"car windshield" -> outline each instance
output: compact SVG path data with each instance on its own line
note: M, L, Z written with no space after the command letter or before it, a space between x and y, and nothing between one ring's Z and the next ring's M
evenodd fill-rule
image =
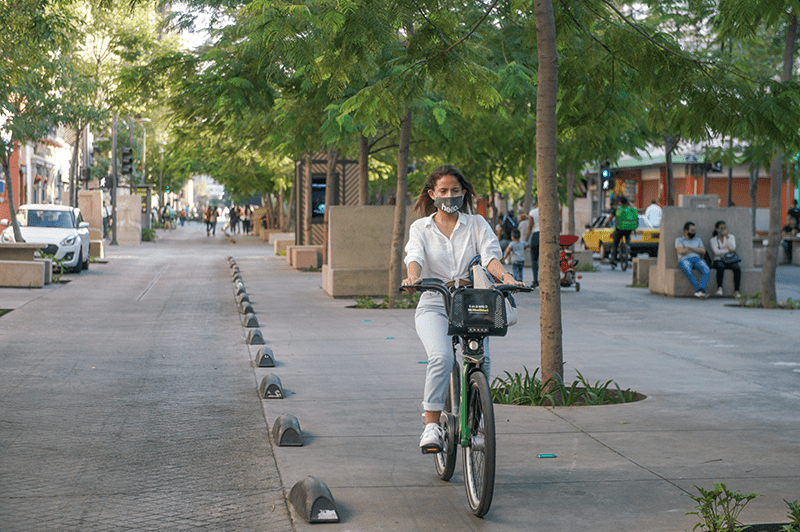
M21 226L32 227L67 228L74 228L74 224L72 214L66 211L44 210L33 210L20 210L18 214L18 219Z

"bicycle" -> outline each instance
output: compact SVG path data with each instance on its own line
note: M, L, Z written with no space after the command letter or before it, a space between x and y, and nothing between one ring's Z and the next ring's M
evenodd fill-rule
M445 435L441 451L433 456L437 475L446 482L454 473L458 444L463 448L462 460L467 497L471 511L478 517L484 516L490 508L494 492L496 443L493 404L487 375L484 371L483 340L488 336L504 336L507 331L505 304L505 294L518 291L531 292L532 288L513 285L495 285L491 290L462 287L451 290L440 279L422 279L419 284L400 287L424 291L434 291L443 295L449 320L448 335L452 336L454 360L444 408L439 419ZM459 352L464 364L459 368L458 357Z
M620 242L619 251L619 261L620 267L622 271L626 271L628 267L630 260L630 245L623 238Z

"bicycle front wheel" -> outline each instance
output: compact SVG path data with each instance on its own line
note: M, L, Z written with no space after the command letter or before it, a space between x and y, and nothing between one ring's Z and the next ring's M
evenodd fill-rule
M460 366L454 361L447 394L445 401L445 407L440 416L440 424L444 430L444 440L441 452L434 455L434 462L438 476L445 481L449 480L454 472L458 445L457 415L459 410L460 392Z
M493 407L487 376L481 370L473 372L469 378L467 405L467 423L470 434L469 445L463 448L464 476L468 501L472 511L476 516L481 517L487 513L491 505L494 490L496 450L495 445L495 425Z

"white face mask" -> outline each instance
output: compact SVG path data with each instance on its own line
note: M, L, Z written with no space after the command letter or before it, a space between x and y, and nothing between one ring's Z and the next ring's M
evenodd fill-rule
M463 204L463 194L458 196L452 196L448 197L440 196L434 199L434 206L438 209L448 214L452 214L459 210Z

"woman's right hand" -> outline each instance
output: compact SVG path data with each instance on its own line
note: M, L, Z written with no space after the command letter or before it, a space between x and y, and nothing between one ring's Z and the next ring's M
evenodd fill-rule
M404 286L408 286L418 284L421 282L421 278L412 275L404 279L403 278L402 285ZM405 291L409 294L411 294L415 291L412 289L405 289Z

